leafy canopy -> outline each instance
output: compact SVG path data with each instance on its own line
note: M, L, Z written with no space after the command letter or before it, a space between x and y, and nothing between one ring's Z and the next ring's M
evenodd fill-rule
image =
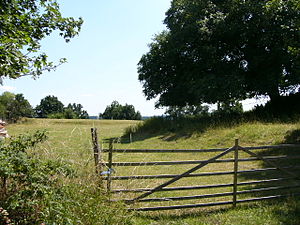
M5 141L0 141L0 198L1 206L9 212L9 217L12 223L5 223L5 218L3 218L0 210L0 220L1 224L41 224L44 222L48 224L68 224L63 211L63 200L67 199L67 195L60 179L75 176L75 171L66 162L41 159L29 152L34 152L36 146L47 139L47 135L45 131L37 131L32 134L21 135L9 139Z
M40 43L42 39L49 35L54 31L58 31L59 35L67 42L79 33L83 21L80 17L77 21L71 17L62 17L62 16L59 10L59 5L56 0L1 0L0 5L0 78L10 78L14 79L26 75L31 75L35 77L39 76L44 70L50 71L56 67L53 62L48 61L47 55L40 50L41 46ZM65 59L61 59L60 63L65 62Z
M3 119L13 122L15 122L21 118L24 117L33 117L33 111L32 107L28 101L28 100L24 98L23 94L15 94L8 92L4 92L0 97L0 118Z
M54 96L50 96L50 95L42 99L39 105L37 105L35 109L37 116L41 118L45 118L49 116L50 114L63 113L64 109L64 106L62 102L58 100L58 98Z
M49 95L42 99L39 105L37 105L35 109L37 117L42 118L46 118L67 119L86 119L90 118L86 110L83 110L83 106L80 104L75 104L77 103L70 104L69 103L67 107L64 107L64 105L57 97Z
M157 35L149 46L149 52L143 55L138 65L139 80L143 83L143 91L148 99L159 97L157 106L177 106L196 105L202 102L211 103L232 101L256 96L269 95L273 100L286 91L296 92L300 82L300 47L299 43L300 37L300 0L242 0L173 0L164 22L167 26L167 30Z
M99 118L106 119L128 120L141 120L141 115L139 111L135 111L135 109L133 105L131 105L125 104L124 106L120 104L116 101L114 101L110 104L112 105L107 106L103 114L100 113Z
M89 116L86 110L83 110L83 106L80 104L73 103L72 105L71 103L65 108L64 113L66 119L89 119Z

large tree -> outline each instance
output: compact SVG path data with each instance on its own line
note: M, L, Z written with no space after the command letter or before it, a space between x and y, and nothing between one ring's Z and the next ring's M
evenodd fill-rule
M63 113L64 111L64 106L62 102L58 100L58 98L54 96L49 95L42 99L41 100L40 104L36 106L35 110L38 117L42 118L46 118L53 114Z
M59 63L55 64L47 59L47 55L40 50L41 46L40 43L42 39L49 35L54 31L58 31L59 35L67 42L76 35L77 35L83 22L81 18L77 20L71 17L64 18L59 11L59 6L56 0L1 0L0 3L0 81L3 78L10 78L14 79L26 75L31 75L35 77L39 76L44 70L51 70L61 63L65 62L65 59L61 59Z
M65 108L64 112L66 120L67 119L88 119L89 117L89 116L86 110L83 110L83 106L80 104L73 103L72 105L71 103Z
M32 107L28 101L28 100L24 98L23 94L15 94L8 92L4 92L0 97L0 118L3 119L8 120L11 122L15 122L21 118L24 117L33 117L33 111Z
M114 101L111 103L112 104L107 106L104 112L99 114L99 118L104 119L108 119L127 120L141 120L141 115L139 111L135 111L135 109L133 105L131 105L125 104L124 106L120 104L116 101Z
M156 106L179 106L194 105L203 102L209 103L224 102L243 99L256 96L268 95L272 100L278 98L282 92L290 91L296 91L300 83L300 1L295 0L173 0L164 22L167 26L167 30L156 36L151 44L149 52L143 55L138 65L139 79L142 83L145 94L148 100L160 96Z

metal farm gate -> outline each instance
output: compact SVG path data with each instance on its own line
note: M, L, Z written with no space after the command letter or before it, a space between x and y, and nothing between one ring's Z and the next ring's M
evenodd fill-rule
M107 187L107 192L112 201L123 201L129 205L129 210L144 211L152 211L204 207L226 205L232 205L234 208L237 204L264 200L275 199L298 195L300 194L300 186L299 177L296 170L300 168L297 164L300 155L279 154L273 155L261 155L259 150L283 151L300 150L300 145L289 144L270 146L246 147L241 147L236 139L234 146L229 148L209 149L114 149L112 141L107 149L100 149L96 141L97 137L96 129L93 132L94 152L96 169L96 173L101 175L102 179L106 181ZM129 155L137 154L139 153L144 155L153 154L192 154L193 158L197 158L202 154L214 155L207 159L202 160L164 161L157 161L113 162L114 154ZM181 171L180 173L174 174L134 175L134 171L139 167L150 167L167 166L173 167L179 165L193 165L192 167ZM155 186L143 188L130 187L122 188L122 184L112 188L115 181L136 181L136 185L142 180L150 185L154 183L153 180L164 180ZM197 184L177 186L172 186L174 183L186 178L197 178ZM265 166L262 168L252 168L244 169L242 164L257 161ZM187 191L192 193L197 190L209 190L209 193L178 196L179 191ZM216 163L218 164L217 170L211 171L202 171L208 166ZM130 175L116 175L126 167L131 168ZM201 181L205 176L206 180L217 181L228 181L203 185ZM150 205L155 202L159 203L161 202L168 203L168 205ZM188 202L193 200L193 203L177 204L172 204L172 202ZM114 199L114 196L122 194L126 197ZM128 199L129 193L134 193L134 195ZM158 194L158 197L151 197L151 195ZM221 201L209 199L226 199ZM163 192L170 193L165 197ZM206 199L204 203L197 201ZM169 194L176 191L176 195ZM227 179L217 178L223 176ZM296 165L291 165L292 160ZM223 166L223 164L229 164L229 166ZM214 193L221 189L222 191ZM241 198L238 196L246 196Z

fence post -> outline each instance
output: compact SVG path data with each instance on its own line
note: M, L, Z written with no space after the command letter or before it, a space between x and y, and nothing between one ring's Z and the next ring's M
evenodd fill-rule
M236 207L237 195L237 186L238 176L237 178L238 172L238 156L239 144L239 140L237 139L235 139L234 154L234 169L233 186L233 207Z
M102 158L101 153L101 149L99 147L98 141L97 128L91 128L92 140L94 154L95 166L95 171L98 176L102 171L102 170L101 166L99 162L101 162Z
M111 189L111 181L112 165L113 149L113 140L110 140L109 147L108 162L108 169L109 173L108 171L107 184L107 192L109 195L110 197Z

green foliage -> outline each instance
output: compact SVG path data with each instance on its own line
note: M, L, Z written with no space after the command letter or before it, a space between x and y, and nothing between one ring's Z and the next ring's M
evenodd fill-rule
M217 110L214 111L213 114L224 115L239 115L243 114L243 107L242 103L239 102L234 100L228 100L230 101L223 102L219 102L218 105Z
M54 216L59 217L60 209L61 206L59 202L54 202L63 197L63 193L59 188L59 176L69 176L74 175L74 171L63 162L55 161L41 161L31 156L28 151L47 138L45 131L38 131L31 135L21 135L15 138L0 143L0 196L1 204L9 213L10 217L15 224L35 224L40 223Z
M74 104L70 104L65 108L64 113L64 118L69 119L88 119L89 117L87 111L83 110L83 106L80 104L72 103Z
M10 124L9 129L11 136L24 132L28 133L46 127L49 129L47 141L36 146L36 148L28 148L27 156L38 163L41 167L37 171L43 173L48 173L48 181L49 183L47 195L39 198L35 201L30 198L26 200L34 202L37 216L37 220L28 224L35 224L39 225L43 222L46 224L85 224L101 225L105 224L110 225L127 225L131 224L132 213L128 213L123 204L109 202L106 193L99 186L99 182L98 178L94 173L94 163L90 159L90 131L90 127L100 125L103 132L109 131L109 134L120 135L123 129L130 124L137 123L132 121L120 121L116 124L114 121L94 120L79 120L32 119L30 118L22 123ZM19 223L15 222L15 212L2 204L2 200L0 199L1 205L9 214L9 218L16 224L26 224L23 220ZM32 186L26 187L24 183L23 188L27 190ZM19 209L20 213L25 211ZM56 135L58 131L59 135Z
M110 104L112 105L107 106L104 112L105 113L100 114L98 118L107 119L126 120L141 120L141 115L139 111L135 112L135 109L133 105L130 105L126 104L123 106L116 101L114 101Z
M168 107L165 113L167 115L173 118L183 117L192 116L199 116L197 117L206 116L209 114L209 108L208 106L199 104L200 105L188 105L184 107L180 107L172 106Z
M70 108L66 108L65 107L64 112L65 113L61 114L63 116L60 118L71 119L76 119L78 118L75 112ZM52 118L50 117L48 116L48 118Z
M296 103L300 102L300 93L295 93L297 94L291 94L287 96L281 96L275 100L267 102L264 106L260 105L255 107L254 109L250 111L245 113L244 116L250 118L258 120L265 120L270 121L274 120L285 121L292 121L299 118L300 112L300 105Z
M125 130L125 137L130 133L141 134L145 133L148 134L158 134L168 132L172 132L190 134L194 132L201 132L209 128L220 127L232 127L232 126L248 122L296 122L299 120L300 110L300 105L294 103L300 101L300 93L296 94L292 94L288 96L282 96L276 99L276 101L269 101L263 106L256 106L253 110L244 112L241 103L236 101L229 101L218 104L218 109L210 113L204 107L204 111L193 115L186 107L170 107L166 117L153 117L147 120L143 123L132 126ZM196 109L192 107L191 109Z
M57 65L47 59L47 55L40 50L41 46L40 42L54 31L58 31L59 35L67 42L79 33L83 21L80 17L77 21L71 17L63 17L60 12L59 5L56 0L5 0L0 2L0 78L10 78L15 79L21 76L27 75L31 75L34 77L41 75L44 70L50 71L57 67ZM66 61L66 59L60 59L60 64Z
M4 209L0 207L0 224L11 225L11 221L9 217L9 213Z
M269 95L273 100L286 91L295 92L300 83L299 64L300 50L299 46L300 32L300 13L298 0L288 0L284 1L274 0L252 0L238 1L234 0L222 1L198 0L173 0L170 8L166 13L165 23L167 30L156 36L151 44L149 52L143 55L138 65L139 80L142 82L145 95L149 99L160 97L157 106L176 106L195 105L201 102L210 103L225 102L231 99L239 100L254 96Z
M12 122L16 122L18 120L23 117L32 117L33 115L33 110L29 102L24 98L23 94L15 94L8 92L4 92L0 97L0 117L3 119L8 120Z
M59 113L63 113L64 109L64 107L63 103L59 101L57 97L49 95L42 99L40 103L35 109L36 113L39 118L45 118L49 116L47 115Z
M64 113L51 113L53 114L49 114L48 113L47 118L52 119L64 119L64 115L65 117Z
M89 117L87 111L83 110L83 106L80 104L75 104L77 103L70 104L66 107L64 107L63 103L59 101L57 97L53 96L46 96L45 98L41 100L40 104L35 108L36 113L39 118L43 118L62 119L88 119Z

